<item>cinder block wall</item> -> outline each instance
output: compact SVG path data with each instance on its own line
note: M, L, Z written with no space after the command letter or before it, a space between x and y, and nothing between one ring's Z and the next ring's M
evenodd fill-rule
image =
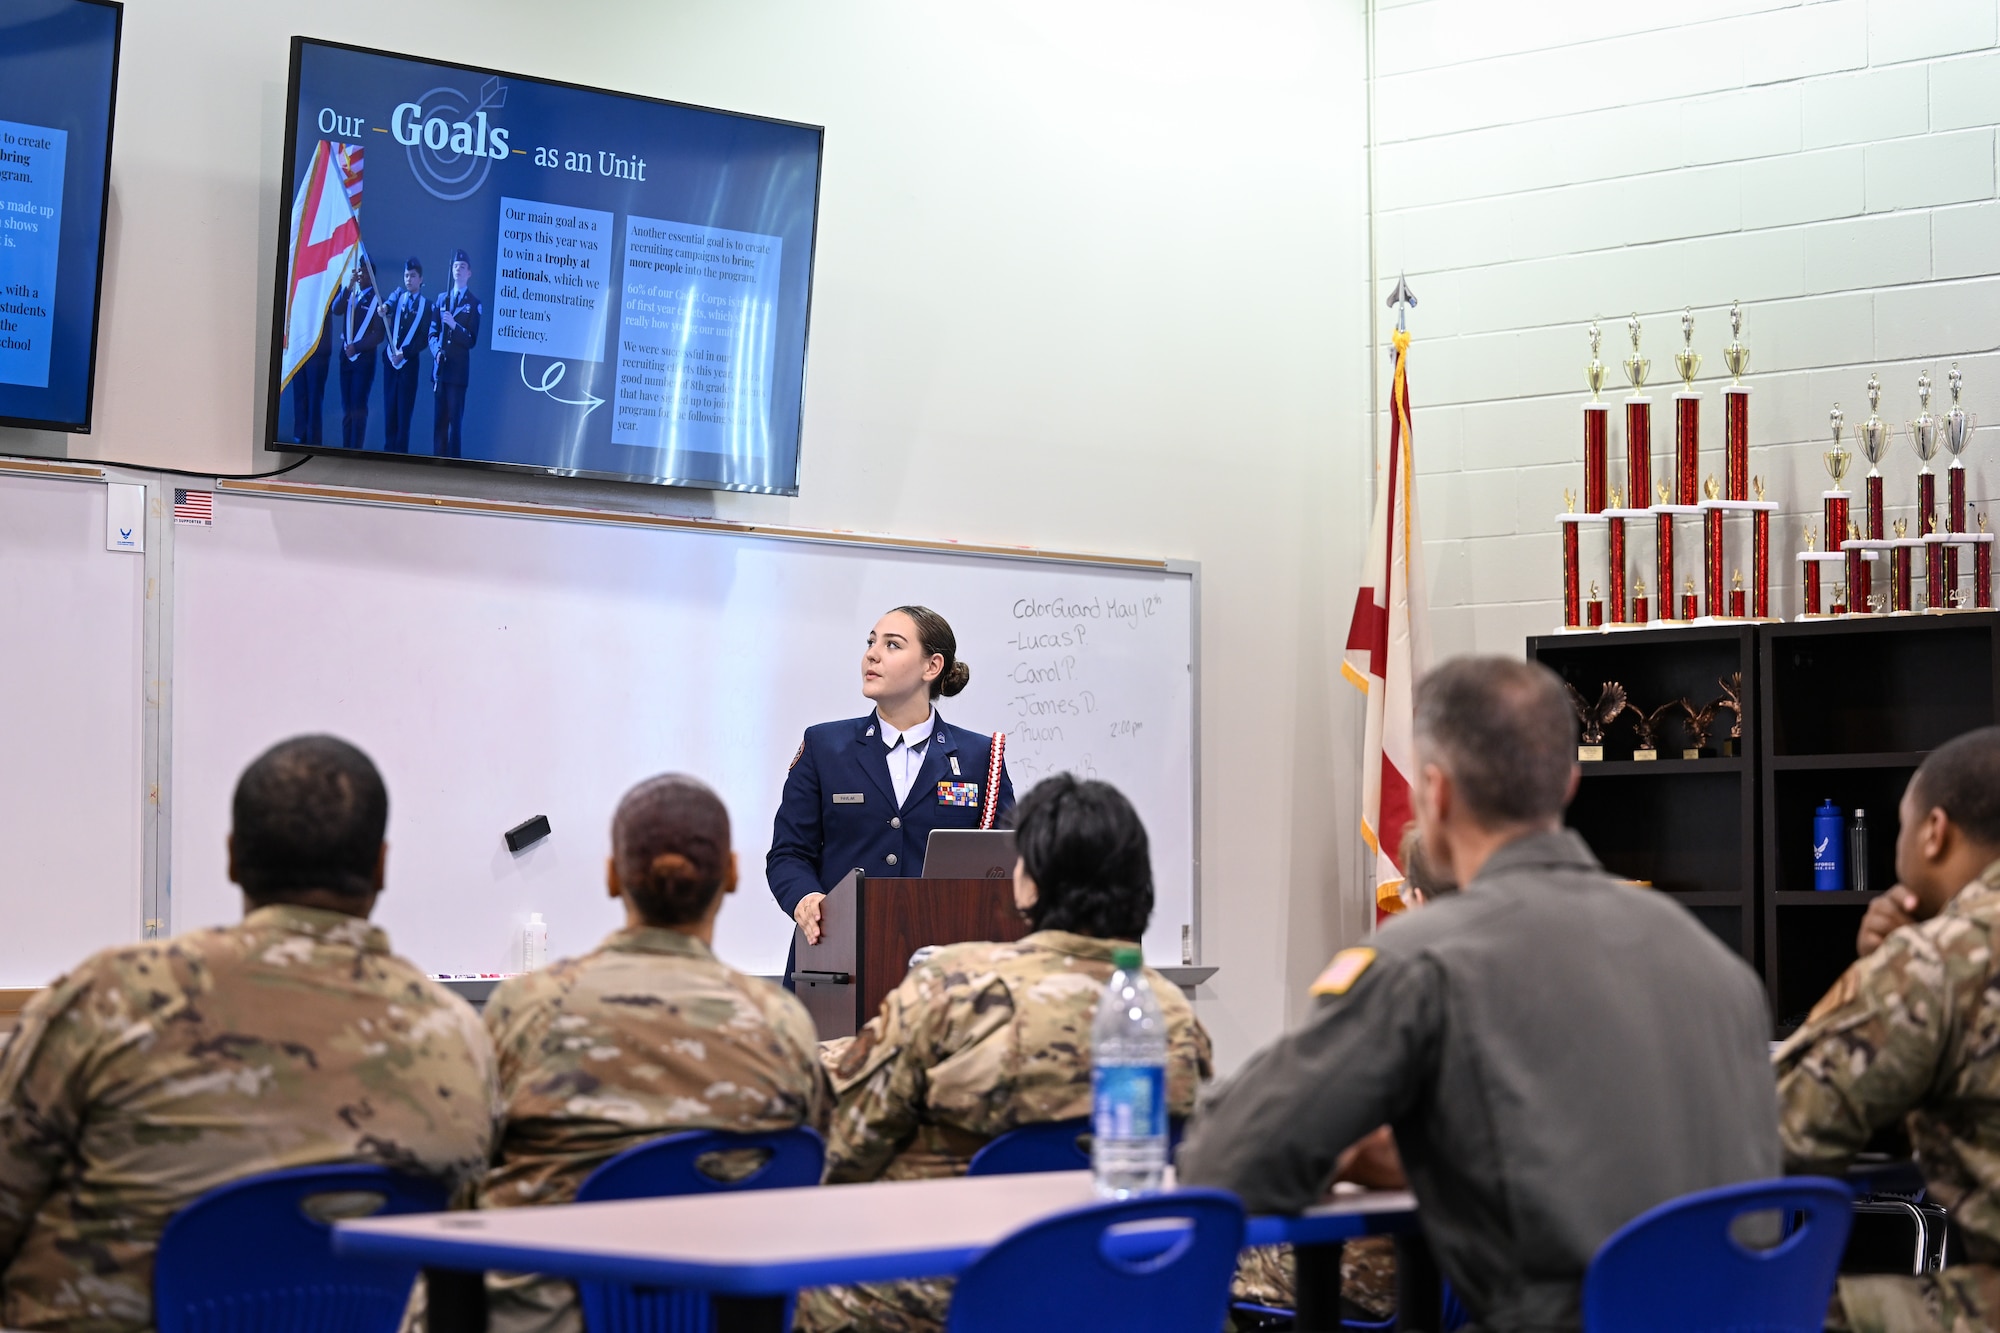
M1897 438L1883 464L1890 515L1914 513L1916 458L1901 424L1916 414L1919 370L1937 381L1934 412L1948 405L1945 376L1953 360L1965 371L1967 409L2000 426L2000 203L1996 203L1995 126L2000 120L2000 6L1993 0L1700 0L1654 8L1560 2L1497 5L1484 0L1381 0L1375 31L1375 220L1379 299L1402 270L1419 296L1411 369L1422 522L1438 652L1520 652L1522 637L1559 623L1561 491L1580 487L1587 321L1603 320L1608 402L1625 398L1626 316L1640 313L1655 402L1654 477L1672 448L1671 407L1682 307L1693 306L1702 364L1704 473L1722 474L1722 349L1731 299L1743 302L1750 361L1752 467L1784 507L1773 528L1776 612L1800 610L1795 550L1826 486L1827 412L1838 400L1851 427L1867 415L1864 383L1878 369ZM1973 503L2000 498L1999 436L1982 429L1967 455ZM1623 485L1623 412L1612 411L1612 481ZM1692 527L1679 539L1682 570L1700 555ZM1633 546L1652 593L1651 540ZM1849 490L1867 469L1858 452Z

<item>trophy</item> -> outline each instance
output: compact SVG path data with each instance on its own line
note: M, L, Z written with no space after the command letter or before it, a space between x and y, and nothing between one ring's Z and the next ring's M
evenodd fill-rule
M1883 538L1883 480L1877 465L1885 454L1893 435L1893 429L1879 417L1880 383L1872 373L1867 386L1871 411L1869 418L1858 428L1863 452L1872 466L1864 480L1866 516L1865 535L1873 541Z
M1591 706L1574 686L1565 682L1565 689L1581 724L1580 741L1578 752L1579 761L1601 761L1604 757L1603 743L1605 727L1627 709L1627 696L1624 687L1618 682L1603 683L1597 704Z
M1610 624L1625 624L1627 556L1623 493L1613 485L1607 510L1607 554L1610 597Z
M1652 490L1650 467L1652 400L1642 395L1651 362L1640 354L1640 322L1635 312L1629 322L1632 352L1623 362L1624 371L1634 393L1626 402L1627 487L1635 505L1641 505Z
M1987 609L1991 607L1991 559L1993 535L1989 530L1986 513L1982 512L1978 515L1979 529L1979 539L1975 545L1975 575L1974 604L1976 608Z
M1641 575L1636 577L1633 597L1631 623L1645 625L1649 620L1649 607L1647 586L1644 577Z
M1758 620L1768 619L1770 614L1770 538L1771 508L1760 508L1753 512L1753 563L1755 583L1755 601L1753 613ZM1752 479L1752 488L1760 505L1768 504L1764 484L1760 476Z
M1684 760L1711 757L1709 735L1717 714L1718 703L1712 702L1698 709L1685 699L1678 701L1685 716L1692 746L1682 749L1681 756Z
M1585 449L1584 512L1590 514L1600 513L1605 504L1608 462L1608 423L1609 405L1598 400L1607 369L1599 359L1601 332L1595 320L1588 326L1592 357L1585 369L1587 382L1592 392L1592 399L1584 405L1584 445Z
M1581 604L1579 526L1575 519L1575 493L1566 487L1563 492L1565 515L1557 521L1562 530L1563 548L1563 589L1565 612L1565 626L1571 630L1581 627Z
M1637 761L1656 761L1658 757L1659 740L1667 720L1682 708L1685 701L1677 698L1649 712L1636 705L1628 705L1637 739L1637 746L1632 758Z
M1596 581L1592 581L1589 586L1589 594L1586 606L1586 626L1592 629L1601 629L1604 622L1604 608Z
M1741 377L1748 369L1750 352L1741 340L1742 314L1739 303L1732 302L1730 313L1732 340L1723 350L1725 365L1733 377L1732 383L1723 390L1725 414L1725 496L1733 501L1749 499L1749 457L1748 420L1749 388L1741 384Z
M1823 513L1826 549L1829 553L1840 550L1849 528L1850 498L1842 484L1852 462L1852 455L1843 442L1844 414L1837 402L1829 415L1833 448L1823 453L1823 463L1833 482L1833 489L1823 492ZM1860 561L1859 552L1848 552L1849 574Z
M1682 320L1684 347L1675 354L1675 364L1683 382L1683 389L1674 395L1675 421L1675 475L1676 503L1689 507L1698 503L1699 433L1700 396L1692 386L1702 358L1692 347L1693 321L1691 309L1685 311Z
M1905 613L1912 611L1912 566L1910 546L1907 537L1907 519L1898 516L1893 525L1896 543L1891 552L1891 578L1892 596L1891 611Z
M1740 752L1745 716L1745 710L1742 698L1742 676L1740 671L1717 679L1724 695L1712 703L1711 708L1728 710L1733 716L1729 738L1720 749L1720 753L1727 757L1734 757Z
M1741 619L1746 616L1746 593L1740 568L1733 571L1731 587L1729 595L1729 614L1732 618Z
M1802 569L1803 616L1817 617L1823 614L1820 566L1816 527L1810 522L1806 522L1803 533L1804 550L1800 554Z
M1948 489L1948 531L1953 534L1966 533L1966 470L1962 462L1962 455L1976 426L1976 417L1966 413L1960 404L1963 376L1956 362L1948 374L1953 404L1944 421L1944 444L1952 459L1947 471ZM1943 579L1953 603L1957 602L1959 566L1957 544L1946 544L1943 555Z
M1943 543L1930 540L1937 532L1936 478L1929 465L1936 454L1942 436L1941 423L1928 409L1932 383L1928 372L1921 372L1918 379L1920 414L1907 425L1913 449L1917 452L1922 464L1918 476L1918 535L1926 539L1926 609L1944 609L1948 604L1943 573Z
M1691 576L1684 579L1681 601L1681 618L1685 621L1692 621L1698 616L1698 605L1693 581Z
M1706 505L1703 510L1704 530L1704 575L1707 615L1716 618L1725 615L1723 566L1724 558L1724 509ZM1714 477L1704 479L1704 491L1708 501L1719 499L1720 489Z

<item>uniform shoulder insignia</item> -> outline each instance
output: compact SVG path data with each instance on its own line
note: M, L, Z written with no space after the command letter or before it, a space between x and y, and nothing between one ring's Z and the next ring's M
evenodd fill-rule
M795 767L797 763L802 757L806 742L802 740L801 744L793 758L788 765L788 770Z
M1327 967L1311 986L1313 996L1344 995L1365 972L1377 957L1377 950L1367 947L1344 949L1335 955Z

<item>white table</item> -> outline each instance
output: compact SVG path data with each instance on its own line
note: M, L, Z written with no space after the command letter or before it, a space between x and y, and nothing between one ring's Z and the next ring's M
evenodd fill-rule
M334 1246L341 1252L420 1264L429 1269L536 1272L565 1277L704 1289L714 1295L718 1331L780 1330L785 1296L800 1287L959 1274L1004 1237L1037 1219L1095 1202L1087 1171L755 1191L664 1199L407 1216L336 1224ZM1348 1194L1299 1218L1253 1217L1245 1240L1250 1245L1291 1241L1333 1258L1336 1296L1339 1241L1366 1234L1413 1231L1416 1205L1408 1193ZM455 1313L436 1308L432 1327L446 1333Z

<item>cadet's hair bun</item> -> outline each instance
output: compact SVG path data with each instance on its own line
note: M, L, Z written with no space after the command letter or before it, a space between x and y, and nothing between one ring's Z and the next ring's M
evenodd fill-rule
M730 875L728 814L713 790L686 775L668 774L646 781L626 795L613 822L613 853L619 887L649 925L680 926L702 919Z
M953 697L960 693L969 683L970 675L969 666L961 660L953 663L942 675L939 679L937 692L944 697Z

